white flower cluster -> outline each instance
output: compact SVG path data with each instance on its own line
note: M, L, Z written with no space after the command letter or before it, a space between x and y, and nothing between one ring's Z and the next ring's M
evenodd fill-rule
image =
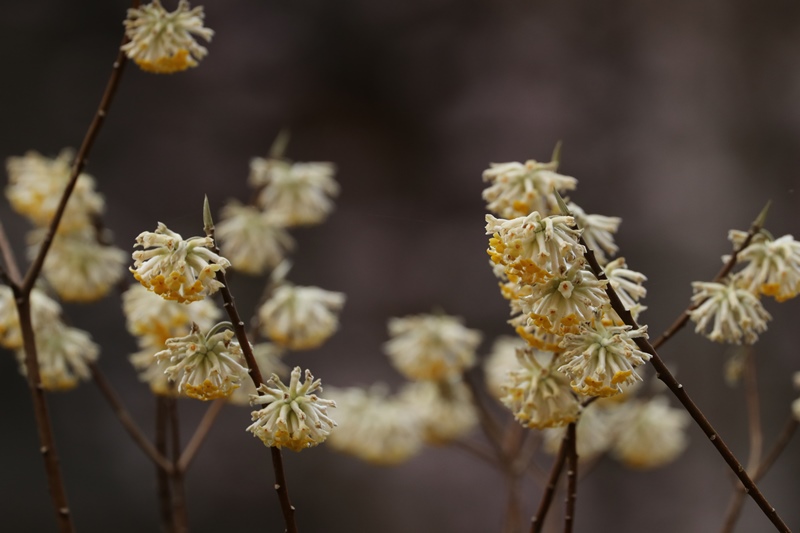
M126 260L124 251L104 243L106 237L96 223L104 209L104 199L95 189L95 180L87 174L80 174L67 205L43 267L42 274L60 298L66 301L88 302L97 300L105 296L122 277ZM6 161L10 181L5 193L15 210L29 219L37 227L28 234L29 256L35 257L55 213L71 174L73 155L71 150L65 149L54 159L47 158L36 152L32 151L21 157L11 157Z
M531 427L561 426L576 418L577 404L571 395L605 396L621 394L623 387L641 379L634 369L649 360L649 355L638 350L633 339L646 336L646 328L620 327L621 321L612 310L606 291L609 284L620 297L624 306L636 316L645 308L639 302L646 294L644 287L645 276L627 268L624 258L608 261L619 250L612 237L621 223L620 218L588 214L574 203L569 203L570 214L562 214L556 193L576 189L577 180L556 173L558 160L545 164L530 161L523 163L494 164L484 174L484 180L492 183L483 193L490 210L507 220L486 214L486 233L490 235L488 251L504 297L509 300L512 316L510 321L518 334L532 349L551 352L546 364L538 361L531 351L522 351L518 363L511 372L516 382L505 381L501 400L513 411L520 422ZM588 266L581 237L601 265L605 265L607 280L599 280Z

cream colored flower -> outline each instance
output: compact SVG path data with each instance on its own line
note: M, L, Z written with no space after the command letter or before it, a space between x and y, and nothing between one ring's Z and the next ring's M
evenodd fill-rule
M389 319L388 328L391 339L385 343L384 348L394 367L409 379L441 381L460 377L463 372L474 365L476 361L475 351L482 338L480 331L465 328L460 318L446 315L423 315Z
M12 289L5 285L0 285L0 345L9 349L17 349L22 347L23 343L19 322L19 318ZM45 325L60 320L61 306L40 289L34 288L30 295L32 324L35 331Z
M622 393L622 385L630 385L642 379L634 369L649 360L651 356L638 348L633 339L642 337L647 338L647 326L632 330L630 326L605 326L602 320L595 320L590 323L581 325L578 333L566 334L560 345L564 352L562 358L563 363L559 370L570 376L572 380L570 384L575 391L582 395L607 397Z
M134 276L143 286L168 300L175 300L182 303L200 300L216 292L223 285L215 279L216 271L224 270L231 265L228 260L211 251L214 242L208 237L193 237L185 240L178 234L168 229L162 222L154 232L143 232L137 237L135 246L140 246L144 249L133 252L134 266L130 269Z
M251 397L251 405L265 405L263 409L252 412L253 423L246 429L261 439L266 446L279 448L286 447L297 452L309 447L316 446L325 440L337 423L328 416L328 408L337 407L334 401L319 398L314 392L322 392L320 379L315 380L310 371L306 369L304 381L300 383L301 371L300 367L295 367L291 374L289 386L284 385L276 374L258 388L258 394Z
M140 285L132 285L122 296L124 312L128 331L133 335L145 340L144 345L159 345L164 343L170 338L183 336L189 333L194 322L201 331L208 330L214 325L221 314L220 310L209 300L204 300L181 304L173 300L166 300L151 292Z
M215 235L226 255L235 269L244 273L254 275L262 274L267 268L273 268L283 260L287 251L294 247L294 242L279 218L270 211L264 212L255 207L242 205L234 201L227 204L222 211L222 219L216 226Z
M576 420L581 406L570 389L566 378L557 368L556 358L551 354L538 353L531 349L517 350L519 368L511 371L503 387L502 403L513 413L516 420L525 427L539 429L565 425Z
M35 328L35 341L38 359L41 384L44 389L52 391L60 391L72 389L77 386L79 380L87 380L91 378L91 371L87 363L98 360L99 348L91 339L90 335L84 331L66 326L59 321L51 321L41 324ZM22 374L26 376L25 351L20 348L17 352L17 358Z
M7 161L9 184L6 190L6 194L14 210L30 219L38 227L48 226L52 220L67 184L71 173L73 154L70 149L63 149L56 159L47 158L34 151L29 151L22 157L10 157ZM102 212L104 207L103 197L95 191L95 180L87 174L82 173L78 179L58 228L58 232L70 232L91 226L92 218Z
M523 312L529 316L529 322L545 330L559 335L573 330L575 326L590 321L597 311L609 302L605 287L608 282L598 280L590 270L585 268L582 261L573 265L566 273L554 277L545 282L533 286L530 295L520 298L519 304Z
M314 287L296 286L285 282L277 288L269 299L260 308L258 312L261 332L275 343L293 350L303 350L317 347L329 338L338 328L338 313L344 305L345 297L343 293L329 291Z
M210 400L229 396L248 375L248 369L241 365L242 357L241 347L233 339L234 333L229 322L222 322L213 327L205 334L201 334L198 328L194 327L186 337L173 338L166 341L166 349L154 355L158 361L169 361L170 365L164 370L171 380L177 382L177 391L199 400Z
M503 336L497 338L493 344L489 355L485 360L483 365L486 385L490 393L499 400L504 394L502 388L509 381L509 373L513 370L520 368L517 356L517 350L525 348L527 345L526 341L517 337Z
M696 332L701 333L714 342L754 344L758 339L758 334L767 330L767 321L771 320L771 316L762 306L756 295L746 289L739 288L735 278L724 283L704 282L692 282L694 293L691 300L698 307L689 313L690 319L696 323ZM712 331L707 331L707 326L713 323Z
M657 397L647 401L633 400L620 406L616 414L618 430L613 448L613 455L628 466L641 469L657 468L674 460L687 446L686 428L690 421L689 415L683 410L670 407L666 398Z
M127 257L126 252L114 246L101 244L97 240L95 228L89 227L68 233L62 232L57 234L48 252L43 266L42 273L58 296L64 301L83 302L91 302L103 298L120 280L124 274ZM29 257L34 258L38 252L40 244L44 236L44 228L29 233Z
M422 427L419 421L419 414L398 398L389 396L385 387L374 386L369 389L356 387L329 390L329 397L336 402L338 428L332 432L328 441L329 446L340 452L349 454L371 463L382 465L394 465L405 461L417 454L422 446Z
M569 202L568 207L578 226L582 231L582 236L586 244L594 253L595 257L600 265L604 265L609 261L607 256L614 256L618 251L618 246L615 244L613 234L616 233L622 220L618 217L611 217L593 214L586 214L584 210L576 204Z
M557 275L562 275L576 262L582 260L584 247L579 244L580 230L573 229L574 219L568 216L558 215L543 218L537 211L526 216L508 220L498 219L490 215L486 215L486 233L493 236L489 240L490 247L487 251L494 262L505 265L505 273L512 282L518 280L525 285L543 281Z
M194 34L209 42L214 33L211 29L203 27L204 12L202 7L191 8L187 0L180 0L177 9L173 12L166 11L158 0L137 8L128 9L127 18L124 23L129 42L122 46L122 50L144 71L156 73L175 73L198 65L197 61L206 56L208 51L194 40Z
M399 400L406 403L409 409L418 414L425 442L435 445L442 445L462 437L476 427L478 420L470 391L462 381L444 382L434 382L427 381L407 383L399 394Z
M800 292L800 243L789 234L774 240L769 236L763 233L756 234L750 244L737 255L737 263L747 262L747 266L737 274L737 285L753 292L775 297L778 303L796 297ZM737 247L742 244L747 234L733 229L728 236ZM727 262L730 256L726 256L722 259Z
M614 290L627 310L635 309L638 301L646 296L647 291L641 284L648 279L643 274L628 269L624 258L620 257L606 264L604 268L604 272ZM641 312L641 308L637 311Z
M251 171L249 182L260 189L258 203L265 211L280 220L288 226L318 224L325 220L333 209L334 205L331 199L339 194L339 186L334 179L335 167L332 163L322 162L297 163L289 164L280 160L255 158L251 162Z
M524 164L519 162L499 163L492 163L489 168L483 172L483 181L491 183L489 187L483 191L483 198L487 201L489 210L505 218L511 218L528 215L533 212L549 213L558 209L553 194L554 188L562 192L575 189L578 181L574 178L556 173L558 162L541 163L534 160L528 160Z

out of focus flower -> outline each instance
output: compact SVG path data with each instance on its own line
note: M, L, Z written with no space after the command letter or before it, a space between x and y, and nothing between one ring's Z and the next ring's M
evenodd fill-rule
M258 389L258 394L251 397L251 404L256 405L265 405L263 409L252 412L253 423L247 429L260 439L268 447L286 447L296 452L319 444L325 440L337 423L328 416L328 407L337 407L334 401L319 398L314 392L321 389L321 380L315 380L310 371L306 369L304 381L300 383L301 371L300 367L295 367L291 374L289 386L283 384L277 375L273 374L266 384L262 384Z
M260 189L258 203L264 210L288 226L319 224L330 214L334 206L332 198L339 194L339 186L334 179L335 167L332 163L322 162L297 163L289 164L281 160L254 158L251 162L250 184Z
M592 250L599 264L603 265L609 261L607 256L612 256L616 254L619 247L615 244L613 234L616 233L622 220L618 217L611 217L593 214L586 214L584 210L576 204L569 202L568 207L577 224L582 230L582 236L587 246Z
M445 382L426 382L409 382L399 394L400 400L408 405L408 409L419 414L419 422L421 426L425 442L436 445L442 445L464 436L472 430L477 424L478 420L470 391L461 381Z
M505 265L508 278L517 277L525 284L530 284L544 280L555 275L564 274L574 262L583 257L584 248L579 243L580 231L572 228L574 221L573 217L558 215L543 218L537 211L526 216L508 220L498 219L490 215L486 215L486 233L492 235L488 252L494 262Z
M44 389L52 391L68 390L74 388L80 380L87 380L91 378L91 371L87 363L97 360L99 353L99 348L91 339L90 335L84 331L66 326L59 321L51 321L40 325L35 330L35 340L41 383ZM20 348L17 352L17 359L20 365L20 371L26 375L25 351Z
M589 461L608 451L613 441L613 417L606 407L599 405L595 403L582 409L576 425L576 438L577 454L581 460ZM557 427L544 430L544 448L547 453L557 454L564 436L565 427Z
M747 266L737 274L737 285L753 292L775 297L777 301L781 302L795 297L800 291L800 243L789 234L774 240L763 233L756 234L750 244L737 255L737 263L748 262ZM747 234L733 229L729 235L729 239L733 241L735 246L742 245ZM722 260L727 261L730 256L725 256Z
M338 451L352 455L371 463L383 465L393 465L403 462L418 453L422 446L422 429L417 413L407 403L396 397L390 397L384 387L374 386L369 389L356 387L330 390L329 397L336 402L338 428L331 435L328 441L329 446Z
M150 3L136 8L128 9L127 17L124 23L128 42L122 46L122 50L144 71L156 73L173 73L197 66L197 62L207 54L207 50L196 42L193 36L199 36L209 42L214 31L203 26L204 13L202 7L191 8L187 0L180 0L177 9L173 12L166 11L158 0L154 0Z
M482 338L480 331L465 328L460 318L446 315L430 315L425 314L400 318L389 319L388 328L391 339L385 343L384 348L395 368L408 378L414 380L428 380L439 381L457 378L467 369L474 365L476 360L475 351Z
M530 294L520 299L519 304L523 312L530 317L529 321L539 327L552 333L561 334L571 330L577 325L591 320L597 310L608 303L608 297L605 291L606 281L599 281L591 271L585 268L582 261L574 264L564 275L558 275L547 281L533 286Z
M114 246L101 244L97 241L95 228L87 228L67 233L58 233L52 242L43 266L42 273L58 296L65 301L90 302L103 298L122 277L125 270L126 252ZM32 259L38 252L41 241L44 237L44 229L39 229L29 233L29 255Z
M13 290L6 285L0 285L0 345L9 349L17 349L22 347L22 339L17 309L14 300ZM35 331L46 324L58 321L61 314L61 308L59 304L48 296L40 289L34 288L30 295L32 324Z
M487 202L488 209L502 217L509 218L528 215L533 212L549 213L557 208L553 193L553 189L563 192L575 189L578 181L574 178L556 173L558 162L541 163L534 160L528 160L524 164L519 162L499 163L492 163L489 168L483 172L483 181L491 183L489 187L483 191L483 197Z
M34 224L41 227L49 225L54 215L70 177L73 154L71 150L65 149L54 159L45 157L34 151L29 151L22 157L10 157L7 161L9 184L6 190L6 194L14 210L30 219ZM81 173L78 178L58 228L58 232L69 232L85 228L91 225L92 218L102 212L104 207L103 197L95 191L95 181L90 175Z
M688 314L696 324L696 333L702 333L712 341L739 344L743 341L747 344L754 344L758 339L758 334L764 332L771 317L754 294L747 289L739 288L734 278L727 283L703 282L692 282L694 293L691 300L697 307ZM706 331L707 326L713 322L712 331Z
M230 267L230 262L212 251L213 241L208 237L193 237L185 240L178 234L168 229L162 222L154 232L143 232L137 237L135 246L140 246L144 249L133 252L134 266L130 269L134 276L143 286L168 300L175 300L182 303L200 300L216 292L223 285L215 279L216 272Z
M613 326L607 327L598 319L589 324L580 325L579 333L566 334L560 345L564 350L562 358L564 364L558 369L572 377L571 385L574 390L582 395L606 397L622 393L621 384L630 385L642 379L634 369L650 359L650 355L638 349L633 338L647 338L646 325L632 331L631 326Z
M216 226L216 236L222 248L236 270L253 275L262 274L266 269L274 267L282 261L287 251L293 248L294 242L278 216L269 211L263 212L254 206L245 206L234 201L227 204L222 211L222 219Z
M152 292L139 285L132 285L122 296L124 313L126 317L127 328L130 333L138 337L147 339L145 344L164 344L167 339L186 335L190 330L193 323L202 331L206 331L212 327L221 314L219 309L209 300L204 300L183 304L170 300L165 300Z
M620 406L615 416L618 430L612 454L629 467L643 469L656 468L671 462L686 448L687 442L685 430L690 421L689 416L684 410L670 407L665 397L657 397L647 401L633 400Z
M261 332L275 343L293 350L303 350L318 347L338 329L338 313L344 304L346 296L342 293L329 291L314 287L295 286L289 283L282 283L258 310Z
M484 362L484 371L486 384L489 391L495 398L500 399L504 394L502 388L509 379L509 372L519 368L519 364L517 358L517 350L525 348L528 344L522 339L517 337L503 336L497 338L493 344L489 355Z
M517 350L519 368L511 371L503 387L504 395L501 400L511 411L517 421L525 427L539 429L564 425L577 419L580 407L579 403L570 388L566 378L556 368L555 357L550 354L538 353L531 349Z
M234 333L227 322L221 322L203 335L196 327L186 336L167 340L165 350L154 355L158 361L169 361L170 365L164 370L171 380L177 382L177 391L188 396L202 400L210 400L229 396L248 375L248 369L241 365L242 353L238 342L233 341Z

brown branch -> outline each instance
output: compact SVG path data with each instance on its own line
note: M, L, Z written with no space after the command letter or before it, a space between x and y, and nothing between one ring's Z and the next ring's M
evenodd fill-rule
M565 501L565 510L564 533L571 533L573 530L576 499L577 492L578 470L577 440L576 433L576 423L574 422L567 425L567 441L568 443L566 452L568 465L567 476L567 493Z
M226 402L226 399L220 399L211 403L180 457L177 466L182 472L186 472L217 418Z
M173 397L168 397L167 401L171 442L171 453L173 465L170 475L172 490L172 508L174 523L174 529L175 533L188 533L188 518L186 504L186 495L184 479L184 475L178 465L181 456L179 422L177 406L177 398Z
M254 356L251 345L248 340L244 322L240 317L232 294L229 288L224 271L220 270L216 274L217 279L223 285L220 289L224 303L224 307L231 321L234 332L242 350L246 362L250 370L249 374L256 388L264 383L261 373ZM270 447L271 456L275 478L274 487L277 493L281 507L287 533L298 533L295 515L296 510L290 499L280 447ZM211 238L213 243L212 249L216 254L220 253L214 238L214 228L207 199L204 206L204 225L207 236Z
M174 523L172 509L172 499L170 485L169 474L164 468L156 467L157 489L162 530L165 533L174 533ZM168 415L167 397L160 395L156 395L155 440L155 445L160 454L165 457L167 453L167 428L169 416ZM172 466L170 462L170 471Z
M570 437L570 432L565 433L550 472L547 483L535 515L532 519L530 533L540 533L543 529L546 517L553 499L558 482L566 460Z
M681 403L696 423L702 430L724 460L746 488L749 495L773 524L778 531L786 532L790 531L775 509L767 500L747 473L744 468L699 408L693 401L683 387L671 373L652 345L643 337L633 338L639 349L651 355L651 362L657 373L657 377L665 384ZM635 328L639 327L628 310L627 311L609 282L606 286L606 292L609 297L613 309L625 324ZM598 263L592 251L581 237L580 242L587 249L585 257L598 280L607 280L603 270Z
M94 362L90 362L89 367L91 371L94 382L104 397L108 402L112 410L132 439L150 459L154 462L156 466L168 473L172 471L172 465L166 458L148 439L137 425L123 405L118 395L99 368Z
M22 277L11 245L3 226L0 221L0 251L6 268L7 276L11 284L19 286L22 282Z
M737 261L739 253L748 246L756 234L760 232L763 227L770 203L768 202L757 218L752 223L747 235L741 246L734 250L729 259L713 279L713 282L719 282L732 271ZM689 305L687 308L661 336L652 343L653 348L657 349L684 327L689 320L689 314L701 305L704 301L700 301Z

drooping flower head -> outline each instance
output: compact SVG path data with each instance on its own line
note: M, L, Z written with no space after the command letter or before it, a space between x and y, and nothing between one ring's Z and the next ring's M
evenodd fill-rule
M329 397L336 403L338 428L330 436L327 442L329 446L340 452L352 455L370 463L381 465L394 465L407 460L419 452L423 444L422 433L422 426L419 422L419 413L411 408L406 402L396 396L389 395L386 387L375 385L367 389L356 387L329 390Z
M6 194L14 210L30 219L35 225L41 227L49 225L54 215L70 176L73 157L73 150L65 149L54 159L45 157L34 151L29 151L22 157L9 157L7 163L10 184L6 189ZM68 232L91 227L92 218L102 212L104 207L103 197L95 191L95 180L87 174L80 174L59 225L58 232Z
M399 400L406 403L408 409L418 414L425 442L435 445L443 445L468 434L479 423L470 391L461 380L439 382L425 381L411 382L406 384L399 394Z
M527 215L535 211L542 213L549 213L557 209L553 194L554 188L562 192L575 189L578 181L574 178L556 173L558 161L543 163L528 159L524 164L519 162L499 163L492 163L489 168L483 172L483 181L491 183L489 187L483 191L483 197L487 202L488 209L502 217L511 218Z
M746 289L738 288L737 275L723 283L709 282L692 282L693 291L692 302L698 307L689 313L690 319L696 323L696 332L701 333L711 340L717 342L741 344L743 340L746 344L754 344L758 339L758 334L767 330L767 321L771 320L770 314L764 309L757 296ZM713 324L711 331L706 331L709 324Z
M187 0L180 0L177 9L173 12L166 11L158 0L154 0L150 3L136 8L128 9L127 18L124 23L129 42L122 46L122 50L144 71L156 73L173 73L197 66L197 62L207 54L207 50L195 41L194 34L209 42L214 33L211 29L203 27L204 12L202 7L191 8Z
M338 328L338 313L344 305L345 297L343 293L324 290L317 287L296 286L284 281L258 310L261 332L274 342L293 350L302 350L316 348L329 338Z
M212 251L213 241L208 237L193 237L185 240L178 234L168 229L164 224L159 222L158 228L153 232L143 232L137 237L135 246L140 246L144 249L133 252L134 266L130 269L134 276L143 286L164 298L182 303L200 300L216 292L223 285L215 279L216 272L230 267L230 262Z
M648 401L633 400L622 405L614 415L617 419L615 425L618 429L613 448L613 455L626 465L633 468L644 469L660 467L674 460L687 446L686 428L690 422L689 416L684 410L670 407L666 398L661 395Z
M796 241L791 235L786 235L777 239L773 239L767 234L763 232L754 236L750 244L737 255L737 263L747 262L747 266L737 274L737 284L753 292L775 297L778 303L796 297L800 292L800 242ZM742 244L747 234L733 229L729 234L729 238L737 247ZM722 260L727 261L729 256L725 256Z
M642 284L647 278L641 273L628 269L627 265L624 258L620 257L610 262L604 266L604 272L610 283L626 310L631 310L637 307L637 302L646 296L647 291ZM642 306L639 306L638 311L643 311Z
M328 415L328 407L336 407L335 402L318 397L314 392L321 391L321 380L315 380L310 371L306 370L304 380L301 384L301 367L295 367L291 374L289 386L283 384L277 374L273 374L266 384L262 384L258 389L258 394L251 396L251 404L266 406L262 409L252 412L253 423L246 429L261 440L266 446L279 448L286 447L296 452L319 444L324 441L337 424Z
M171 380L176 382L178 392L200 400L210 400L229 396L248 375L248 369L241 365L242 357L241 347L233 339L234 333L229 322L221 322L203 335L196 326L187 336L167 340L166 349L154 355L158 361L169 361L170 365L164 371Z
M592 249L599 264L603 265L609 261L607 255L612 256L616 254L619 247L615 244L613 234L616 233L622 220L618 217L611 217L593 214L587 214L581 207L574 203L570 202L568 207L577 224L582 230L582 236L587 246Z
M578 416L580 405L570 388L565 376L557 369L556 358L551 354L546 354L528 348L517 350L518 368L510 371L502 388L503 394L501 401L513 413L516 420L525 427L538 429L561 426L574 421Z
M566 272L575 261L583 258L584 247L579 244L580 230L573 229L574 220L571 216L556 215L543 218L537 211L526 216L508 220L498 219L490 215L486 215L486 233L492 235L488 252L494 262L505 266L505 273L511 281L519 281L524 284L532 284Z
M483 337L479 331L466 328L459 317L433 314L425 314L400 318L389 319L388 328L391 339L385 343L384 348L395 368L408 378L414 380L428 380L439 381L457 378L466 370L475 364L476 360L475 350Z
M235 269L244 273L254 275L262 274L266 269L275 267L284 259L286 252L294 247L294 241L286 230L280 216L270 211L265 212L253 206L245 206L234 201L227 204L222 211L222 220L217 224L215 236Z
M647 338L647 325L634 330L629 326L607 326L599 317L591 322L580 325L578 333L570 333L565 336L560 345L564 352L562 357L563 365L558 369L572 378L571 387L581 395L607 397L623 392L621 385L630 385L642 379L634 369L649 360L651 356L638 348L633 339L641 337Z

